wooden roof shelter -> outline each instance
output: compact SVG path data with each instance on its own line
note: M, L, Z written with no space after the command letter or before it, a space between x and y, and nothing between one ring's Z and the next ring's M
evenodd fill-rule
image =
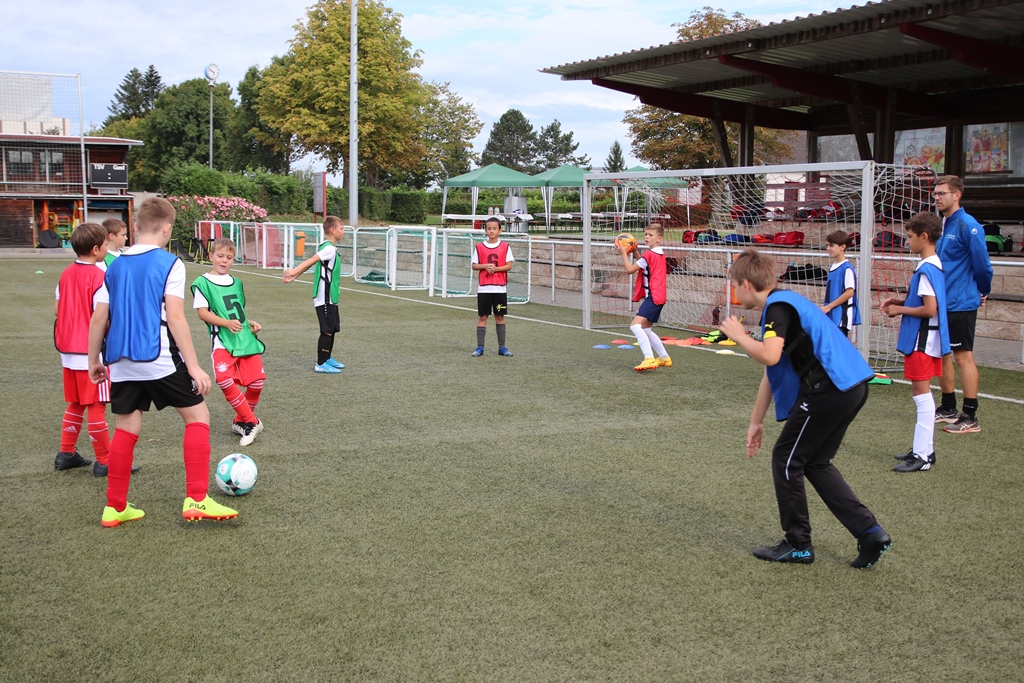
M896 130L946 127L946 172L964 176L964 125L1024 120L1024 0L886 0L697 40L684 40L660 46L543 69L566 80L589 80L596 85L637 96L642 103L712 120L724 166L753 165L753 126L808 131L808 161L815 161L818 136L853 134L861 159L893 163ZM735 165L726 140L724 122L740 123L738 158ZM874 133L874 149L868 134Z

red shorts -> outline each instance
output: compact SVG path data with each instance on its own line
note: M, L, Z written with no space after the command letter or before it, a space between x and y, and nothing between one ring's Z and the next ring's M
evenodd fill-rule
M942 359L928 355L922 351L916 351L905 357L904 379L912 381L919 380L930 380L933 378L942 376Z
M94 384L89 377L88 371L63 368L63 374L64 396L65 402L86 405L91 405L95 403L110 403L110 382L108 378L99 384Z
M242 386L248 386L255 381L265 379L266 375L263 368L262 357L258 354L242 357L234 357L225 349L219 348L212 351L212 358L215 375L215 383L220 383L230 378Z

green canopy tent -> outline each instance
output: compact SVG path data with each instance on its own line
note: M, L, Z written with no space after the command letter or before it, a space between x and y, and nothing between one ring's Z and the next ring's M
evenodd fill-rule
M584 174L589 171L570 165L563 165L533 176L534 180L540 185L542 196L544 200L547 228L550 228L551 207L555 188L564 187L571 187L580 189L581 197L584 184Z
M444 216L449 188L456 187L471 189L471 214L475 215L479 196L479 187L507 187L511 197L515 188L532 187L538 187L538 182L531 176L497 164L490 164L462 175L447 179L444 183L442 206L442 214Z

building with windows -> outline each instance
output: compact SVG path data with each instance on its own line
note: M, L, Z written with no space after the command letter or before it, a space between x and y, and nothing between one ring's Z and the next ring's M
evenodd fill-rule
M64 135L59 126L44 133L26 131L25 126L5 120L0 128L0 248L37 246L66 240L77 225L85 221L100 222L109 217L119 218L131 226L133 217L133 198L128 192L127 155L132 146L144 144L137 140L104 137ZM49 240L43 233L54 232Z

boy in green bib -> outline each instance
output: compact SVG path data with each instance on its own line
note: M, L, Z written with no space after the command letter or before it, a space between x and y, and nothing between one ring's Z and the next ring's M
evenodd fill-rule
M242 282L228 273L235 256L235 246L231 240L222 238L213 241L210 250L212 270L198 277L191 286L195 307L201 320L207 324L211 335L212 350L211 354L216 382L236 414L231 429L241 437L238 444L245 446L250 445L265 426L254 414L266 378L261 356L266 346L255 336L262 326L246 317L245 306L246 301Z
M332 358L335 334L340 330L338 307L340 287L340 263L336 245L344 236L344 225L341 219L335 216L327 216L323 223L324 240L318 247L316 253L296 267L284 271L283 279L285 283L291 282L304 272L315 265L313 289L313 301L320 328L317 349L317 359L314 368L315 372L329 374L339 374L344 365Z

